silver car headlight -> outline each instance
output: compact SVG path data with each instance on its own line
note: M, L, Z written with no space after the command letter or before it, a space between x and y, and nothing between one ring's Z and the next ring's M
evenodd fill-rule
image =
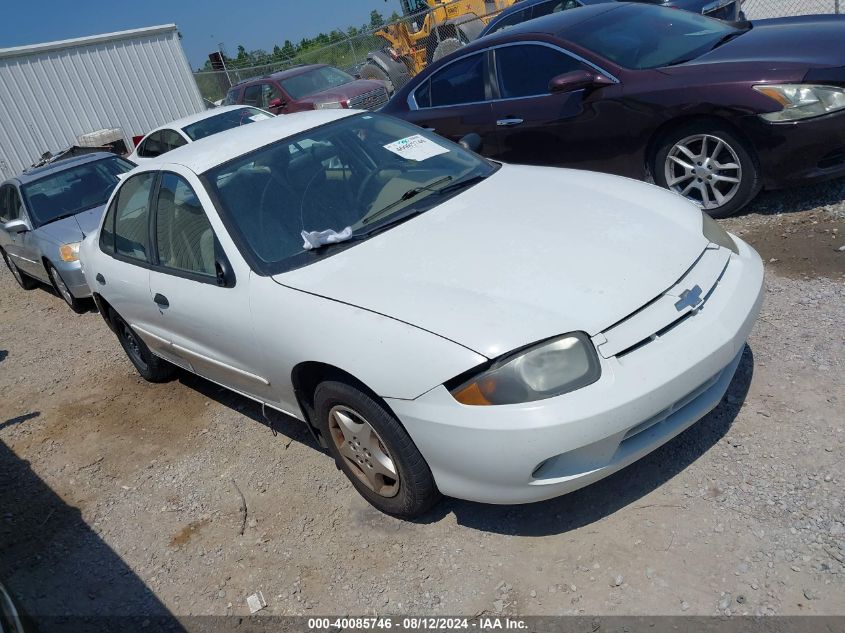
M73 242L71 243L62 244L59 249L61 259L66 262L76 262L79 258L79 251L81 242Z
M802 84L774 84L770 85L757 85L753 88L782 105L782 110L776 112L761 114L761 118L773 122L794 121L826 114L845 109L845 88L833 86Z
M720 224L706 213L702 211L702 222L703 220L702 231L704 236L709 242L717 244L722 247L727 248L734 252L735 254L739 254L738 248L734 240Z
M503 357L470 377L463 375L446 384L456 401L466 405L503 405L530 402L560 395L586 386L598 380L601 374L600 365L596 351L588 336L582 332L574 332L538 343Z

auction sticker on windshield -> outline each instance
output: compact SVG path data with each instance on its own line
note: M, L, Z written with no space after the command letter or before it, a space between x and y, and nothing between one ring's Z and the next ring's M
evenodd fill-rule
M385 145L385 149L389 150L403 158L416 161L422 161L441 154L447 153L449 150L442 146L421 135L416 134Z

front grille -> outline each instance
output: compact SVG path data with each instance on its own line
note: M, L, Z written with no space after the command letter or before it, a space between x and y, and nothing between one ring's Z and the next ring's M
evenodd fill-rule
M717 1L707 5L702 9L702 13L707 16L713 18L730 21L733 21L737 19L737 5L736 0L724 2L726 0L717 0Z
M379 88L349 99L349 108L354 109L376 110L385 104L388 100L387 90L384 88Z

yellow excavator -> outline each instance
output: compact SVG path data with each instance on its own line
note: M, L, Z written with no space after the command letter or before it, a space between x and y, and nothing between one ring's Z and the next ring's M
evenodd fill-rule
M367 62L359 70L361 78L376 79L386 82L390 92L402 86L429 63L457 50L477 37L487 23L500 11L514 4L517 0L400 0L404 20L385 26L374 33L385 41L384 49L368 53Z

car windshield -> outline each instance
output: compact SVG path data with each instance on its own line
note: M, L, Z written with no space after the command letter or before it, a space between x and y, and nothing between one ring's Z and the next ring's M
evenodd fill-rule
M91 208L104 205L118 181L118 175L129 171L135 167L133 163L116 156L110 157L74 166L23 185L22 190L28 208L36 225L40 226L58 219L74 215Z
M299 99L354 81L354 77L338 69L329 66L325 66L301 73L280 81L282 88L294 99Z
M453 143L407 123L383 115L361 114L336 121L269 145L227 163L204 174L203 179L213 198L218 200L221 212L242 251L259 273L272 274L308 264L346 244L329 245L310 250L305 248L302 232L345 231L345 242L355 243L429 208L494 171L491 163Z
M233 109L186 126L181 129L193 142L203 138L242 125L272 117L269 113L256 108L244 107L246 108Z
M677 64L694 59L712 49L729 36L742 34L744 30L727 23L690 12L666 8L631 4L600 14L581 23L564 37L626 68L637 69L657 68Z

